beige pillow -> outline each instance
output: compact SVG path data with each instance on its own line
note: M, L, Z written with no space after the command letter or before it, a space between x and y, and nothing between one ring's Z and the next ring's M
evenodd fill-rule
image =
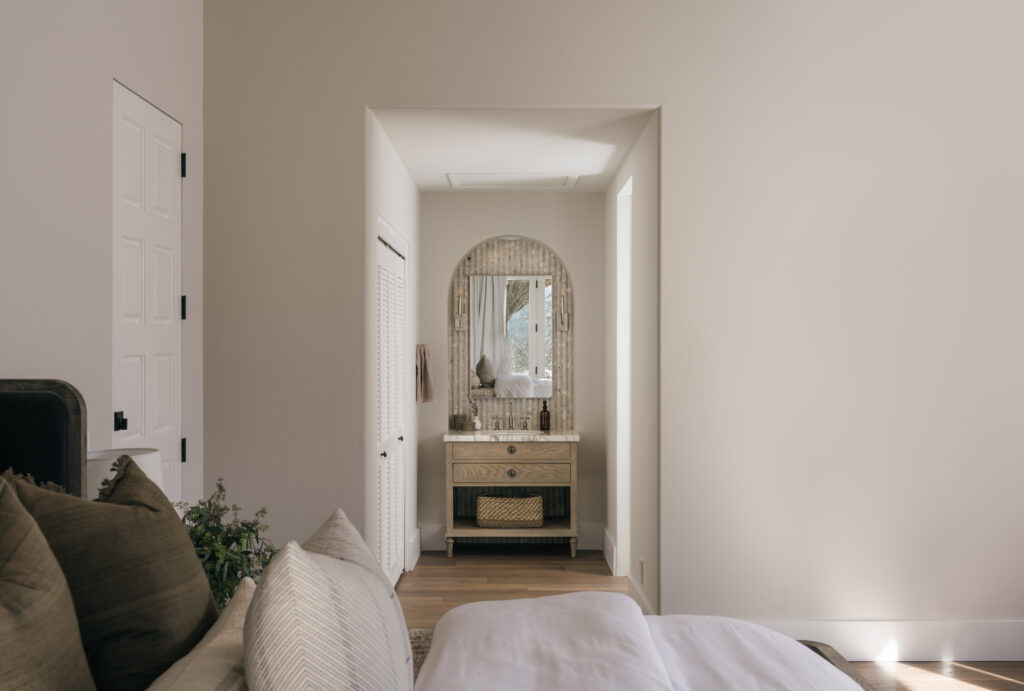
M343 510L339 507L315 533L302 544L302 548L307 551L355 563L374 573L390 587L390 583L360 534L349 520Z
M171 691L175 689L186 689L198 691L240 691L246 688L244 665L243 632L246 615L256 589L256 583L250 578L243 578L229 603L221 613L217 621L189 654L177 661L149 687L149 691Z
M307 542L304 549L292 540L273 559L262 578L246 618L244 636L246 680L250 691L286 691L315 688L342 690L388 691L413 688L412 658L408 632L397 596L354 527L339 509Z

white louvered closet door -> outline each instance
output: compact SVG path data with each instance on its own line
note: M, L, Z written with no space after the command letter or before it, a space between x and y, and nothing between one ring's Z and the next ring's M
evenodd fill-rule
M377 422L379 451L376 478L376 544L378 560L394 586L401 574L404 562L405 486L404 428L405 424L406 312L405 259L385 243L380 242L378 249L377 283L378 347L378 401Z

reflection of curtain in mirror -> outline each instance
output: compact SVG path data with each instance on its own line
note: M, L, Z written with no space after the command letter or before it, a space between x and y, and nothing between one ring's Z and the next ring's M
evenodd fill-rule
M482 356L485 352L494 365L496 374L506 374L505 309L505 286L506 278L502 276L471 276L469 303L470 307L470 367L473 371Z

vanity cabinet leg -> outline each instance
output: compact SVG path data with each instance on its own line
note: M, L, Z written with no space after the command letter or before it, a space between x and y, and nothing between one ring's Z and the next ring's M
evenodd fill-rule
M577 550L577 538L571 537L570 539L569 537L570 555L571 558L576 558Z
M453 556L454 538L448 537L450 538L446 538L447 548L447 556L452 559ZM575 548L573 548L573 553L575 553Z

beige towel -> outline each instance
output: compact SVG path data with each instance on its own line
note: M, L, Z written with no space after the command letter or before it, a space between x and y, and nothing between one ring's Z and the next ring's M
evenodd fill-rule
M416 398L417 402L432 402L434 395L434 386L431 362L429 350L425 344L418 344L416 350Z

